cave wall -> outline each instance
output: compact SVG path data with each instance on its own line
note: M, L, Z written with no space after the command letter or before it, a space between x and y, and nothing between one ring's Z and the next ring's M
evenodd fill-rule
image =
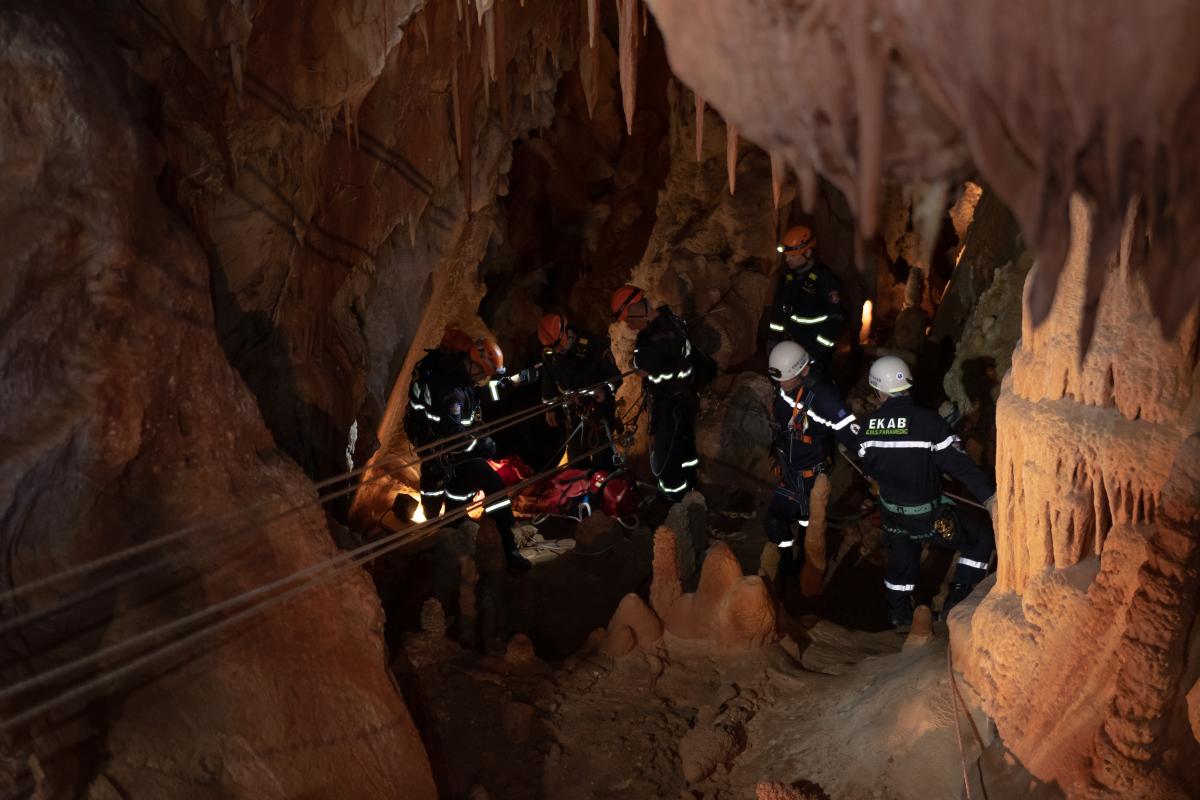
M1072 203L1072 245L1051 316L1037 329L1030 322L1027 293L1023 332L997 408L998 453L997 574L995 586L955 633L955 650L964 673L979 691L1007 746L1041 780L1058 782L1072 796L1195 797L1200 745L1188 729L1185 697L1200 670L1194 653L1200 567L1200 371L1196 314L1185 320L1176 336L1164 337L1141 278L1129 264L1148 243L1135 224L1137 207L1131 208L1118 257L1110 262L1092 345L1083 361L1076 360L1086 296L1086 269L1093 240L1092 213L1082 200Z
M4 458L0 484L0 587L9 590L77 564L231 512L247 527L206 528L173 544L152 572L4 636L3 681L6 686L329 558L336 553L317 505L282 518L269 517L316 494L302 471L276 448L252 395L229 363L216 334L208 261L185 222L162 206L157 189L165 157L143 117L142 94L109 39L70 10L38 3L13 3L0 12L0 153L7 186L0 198L0 229L4 230L1 353ZM435 797L428 759L396 685L387 671L379 603L366 576L356 569L271 611L176 651L4 737L0 785L5 796L295 797L305 794L354 797ZM135 560L24 596L5 612L47 608L63 596L118 578ZM110 657L52 689L5 702L5 720L129 660Z

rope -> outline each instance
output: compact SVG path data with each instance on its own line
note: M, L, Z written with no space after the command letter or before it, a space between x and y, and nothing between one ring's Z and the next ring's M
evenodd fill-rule
M470 511L511 496L523 489L557 472L560 467L533 476L432 520L416 524L301 570L105 648L4 689L0 693L0 699L5 699L57 680L83 667L130 649L134 645L153 641L188 625L215 615L299 580L298 584L212 624L198 629L171 643L142 655L134 660L83 683L0 723L0 734L25 724L63 705L86 697L93 689L105 686L148 663L174 652L205 635L220 631L267 610L344 572L400 548L415 532L439 529L464 516ZM598 447L572 461L567 465L589 458L604 448Z
M334 492L311 499L270 516L254 519L252 515L270 506L272 502L261 502L185 527L174 532L71 567L0 594L0 605L8 604L29 593L96 570L242 517L247 519L246 526L208 543L212 545L221 544L246 531L259 529L263 526L354 492L363 486L390 476L381 474ZM436 447L423 456L400 465L396 469L410 468L455 452L466 439L476 439L527 421L548 410L570 402L573 394L589 392L606 384L602 381L573 393L567 392L556 399L513 413L475 429L460 432L436 441L422 448ZM0 634L57 613L156 569L166 562L159 560L125 572L66 598L45 609L28 612L0 624ZM318 491L343 482L366 472L388 466L403 456L396 455L313 484Z
M962 738L959 710L960 703L982 752L985 748L984 743L968 707L959 690L957 683L952 661L952 651L949 641L947 647L947 668L952 689L952 701L954 705L954 717L956 736L960 755L963 783L967 800L972 800L973 796L969 780L966 753ZM988 800L988 795L984 781L980 760L976 759L975 763L984 800Z

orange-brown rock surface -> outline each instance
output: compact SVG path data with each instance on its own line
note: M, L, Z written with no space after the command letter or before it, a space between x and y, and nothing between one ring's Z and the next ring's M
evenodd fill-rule
M1164 338L1139 274L1130 268L1130 259L1144 244L1130 221L1117 260L1110 261L1092 346L1082 363L1077 358L1092 230L1089 209L1079 200L1072 207L1072 246L1053 311L1043 326L1033 329L1028 317L998 406L997 582L974 614L959 616L955 651L965 675L979 692L1007 747L1041 780L1058 782L1072 796L1191 797L1199 788L1194 768L1200 749L1188 732L1184 697L1195 668L1187 665L1197 643L1189 630L1196 615L1200 546L1195 535L1200 514L1200 373L1196 362L1197 320L1193 314L1172 338Z
M203 530L174 544L154 570L4 639L4 686L336 555L318 506L265 522L283 508L316 499L311 482L274 444L250 393L226 360L214 331L209 263L180 220L164 208L155 185L163 163L124 80L124 64L107 42L70 14L45 4L19 3L0 10L0 159L6 180L1 207L4 329L0 335L4 455L0 496L3 588L17 588L78 563L229 513L244 526L236 543L216 541L238 527L232 523ZM159 797L392 797L433 798L435 792L426 753L385 662L379 601L365 576L357 568L277 609L178 651L91 695L86 712L69 705L6 738L0 781L5 796L81 797L88 791ZM130 566L130 562L26 597L13 611L46 608L65 591L94 587ZM94 666L63 686L5 704L5 720L98 674ZM113 657L98 666L108 670L126 662Z

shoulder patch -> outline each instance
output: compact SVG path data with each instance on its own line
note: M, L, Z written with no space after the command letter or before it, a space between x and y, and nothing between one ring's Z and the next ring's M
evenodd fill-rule
M816 272L809 272L807 277L811 280L816 280L818 276Z

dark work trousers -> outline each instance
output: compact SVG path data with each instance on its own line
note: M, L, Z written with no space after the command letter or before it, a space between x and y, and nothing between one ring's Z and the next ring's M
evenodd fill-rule
M652 395L650 407L650 468L657 481L658 491L672 502L679 502L694 484L698 463L694 427L698 404L698 398L693 391L672 394Z
M780 547L779 575L782 579L795 576L804 562L804 537L809 518L808 499L811 495L816 476L802 478L803 488L803 497L785 487L777 487L772 496L765 521L765 531L769 540ZM791 524L795 520L799 526L799 532L794 531Z
M882 514L889 557L885 575L885 591L894 622L898 617L903 621L911 620L913 595L919 574L924 544L941 549L959 551L953 582L974 585L986 576L989 562L994 548L994 534L990 525L976 522L967 514L955 514L958 532L948 541L932 531L932 514L916 518L905 517L883 510Z
M506 483L484 458L476 458L454 464L445 485L445 502L448 510L459 508L472 500L477 492L482 491L485 497L506 490ZM505 553L513 553L517 548L512 530L515 524L510 497L505 497L492 500L485 505L485 513L496 523Z

